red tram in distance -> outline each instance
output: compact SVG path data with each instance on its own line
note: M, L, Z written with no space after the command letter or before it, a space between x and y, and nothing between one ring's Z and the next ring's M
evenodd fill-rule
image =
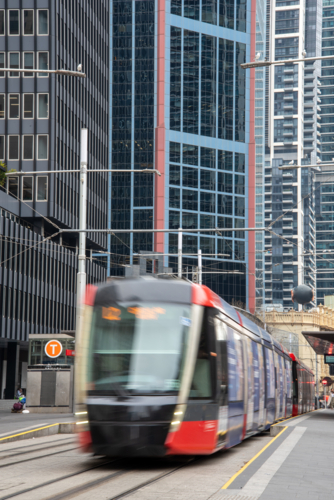
M248 437L267 429L276 421L314 409L314 375L268 333L239 312L206 287L179 280L172 280L143 277L135 279L115 279L99 287L87 286L84 320L78 332L76 354L76 413L79 418L79 437L82 447L99 455L116 456L159 456L185 454L211 454L220 449L232 447Z

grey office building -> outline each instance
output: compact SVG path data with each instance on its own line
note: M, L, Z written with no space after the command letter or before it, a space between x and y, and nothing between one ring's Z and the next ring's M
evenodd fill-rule
M9 170L24 171L27 175L14 177L0 189L0 397L11 398L17 385L23 381L27 357L27 342L29 333L56 333L74 329L75 323L77 252L77 235L74 231L67 237L58 234L60 228L78 228L79 176L74 173L49 174L41 173L80 168L80 128L89 128L88 167L92 169L108 169L109 27L109 0L0 0L0 160ZM107 173L98 172L88 175L87 227L96 229L107 227ZM105 280L106 271L92 255L106 250L107 239L103 233L87 233L87 266L89 283ZM80 62L87 78L49 75L42 70L61 69L75 70ZM30 69L41 69L40 73L30 73ZM15 72L17 68L27 69L24 73ZM11 68L11 72L1 72L1 68ZM29 172L42 172L31 176Z

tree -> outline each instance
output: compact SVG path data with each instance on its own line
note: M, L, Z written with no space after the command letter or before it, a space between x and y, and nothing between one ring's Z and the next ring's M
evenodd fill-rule
M6 180L6 173L16 172L15 168L8 171L7 170L7 166L4 162L0 161L0 186L3 187L5 186Z

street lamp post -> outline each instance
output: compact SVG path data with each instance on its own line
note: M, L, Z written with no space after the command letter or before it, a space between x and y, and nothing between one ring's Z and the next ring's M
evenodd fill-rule
M313 168L318 170L316 171L321 171L321 167L326 167L328 166L333 167L333 162L332 164L324 163L317 163L319 164L309 165L293 165L295 164L279 166L278 169L279 170L290 170L304 168Z
M48 74L53 74L65 76L73 76L77 77L86 78L86 74L81 72L82 71L75 71L60 69L56 70L36 69L30 69L24 68L26 69L14 68L0 68L0 72L24 73L30 73L37 74L35 73Z
M260 67L268 67L274 65L278 65L291 64L301 62L312 62L318 60L334 59L333 58L333 56L317 56L319 57L315 57L296 59L291 59L272 61L256 61L256 60L251 62L240 64L241 68L246 69L250 69Z

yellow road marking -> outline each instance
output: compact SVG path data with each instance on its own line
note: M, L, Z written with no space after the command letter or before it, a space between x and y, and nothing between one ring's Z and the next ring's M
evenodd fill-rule
M15 437L31 433L37 431L45 429L59 425L59 423L55 423L57 424L52 424L44 427L33 429L29 431L28 431L13 435L2 438L0 440L1 441Z
M224 486L220 489L227 489L230 485L247 467L254 461L272 444L287 428L287 425L282 431L281 430L277 436L276 436L265 446L249 461L235 474L232 477L228 482L224 484Z

